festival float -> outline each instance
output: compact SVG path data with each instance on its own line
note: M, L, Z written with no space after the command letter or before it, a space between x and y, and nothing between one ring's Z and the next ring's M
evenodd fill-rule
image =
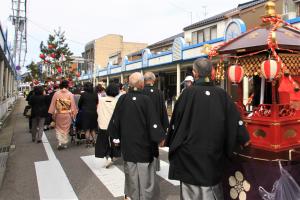
M219 63L216 72L219 72L221 66L226 78L228 76L228 82L234 84L237 95L235 101L245 123L251 139L251 146L241 151L236 152L234 158L230 161L226 177L224 177L224 189L225 199L254 200L262 199L266 200L293 199L300 199L300 95L298 82L300 73L300 29L288 23L275 13L275 3L272 1L268 1L265 6L266 10L265 16L262 16L262 21L260 26L246 32L237 37L211 49L209 53L210 58L218 59ZM253 98L259 99L259 103L249 111L243 103L243 86L241 82L244 76L259 79L260 86L259 92L255 91L250 96ZM235 91L230 91L231 85L227 84L230 93Z

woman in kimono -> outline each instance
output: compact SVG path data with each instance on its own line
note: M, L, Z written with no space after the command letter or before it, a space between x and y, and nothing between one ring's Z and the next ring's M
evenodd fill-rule
M67 148L69 130L71 125L72 119L74 119L77 113L77 110L76 105L74 100L74 96L68 89L68 82L69 81L65 80L61 82L60 86L60 90L55 93L52 99L50 107L48 111L48 113L52 114L53 119L55 122L56 135L58 142L58 150L64 149Z

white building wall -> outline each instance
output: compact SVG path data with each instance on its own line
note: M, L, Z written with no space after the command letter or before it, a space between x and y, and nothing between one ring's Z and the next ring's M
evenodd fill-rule
M132 70L142 68L142 62L140 61L141 62L132 63L134 64L129 64L126 66L126 70Z
M167 55L163 56L150 59L149 60L149 66L159 65L160 64L168 63L172 62L172 54Z
M224 20L222 21L221 21L214 23L203 26L193 29L189 30L184 32L184 37L186 41L186 42L190 42L191 44L192 38L192 32L193 32L207 28L213 26L217 25L217 38L224 37L225 27L227 23L228 20Z
M111 72L112 74L117 73L121 73L121 67L119 67L111 69Z

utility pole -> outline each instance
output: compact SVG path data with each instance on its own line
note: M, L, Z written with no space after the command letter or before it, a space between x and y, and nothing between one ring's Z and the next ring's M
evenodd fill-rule
M204 14L203 12L204 18L205 19L207 15L207 6L205 5L201 7L204 9Z
M27 15L26 10L27 12L26 6L27 0L12 0L12 10L13 14L9 17L12 21L12 23L15 27L14 45L13 48L13 60L15 65L23 66L25 61L25 57L27 52ZM22 62L22 58L23 60L23 65Z

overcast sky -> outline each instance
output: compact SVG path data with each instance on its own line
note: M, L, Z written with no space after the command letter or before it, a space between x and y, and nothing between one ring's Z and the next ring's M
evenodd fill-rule
M239 4L250 0L150 0L53 0L27 0L28 32L28 52L26 60L26 65L32 61L39 61L39 45L42 40L47 42L48 34L59 27L66 32L66 36L71 50L76 55L81 55L84 49L84 45L88 42L109 33L120 34L124 36L124 40L128 42L142 42L150 44L174 35L180 33L184 27L191 24L191 16L190 12L192 12L192 22L194 23L204 18L205 14L205 10L204 6L206 6L206 17L208 17L233 8ZM9 31L9 39L13 44L13 28L8 16L12 14L11 7L11 0L0 0L0 19L2 26L7 27Z

